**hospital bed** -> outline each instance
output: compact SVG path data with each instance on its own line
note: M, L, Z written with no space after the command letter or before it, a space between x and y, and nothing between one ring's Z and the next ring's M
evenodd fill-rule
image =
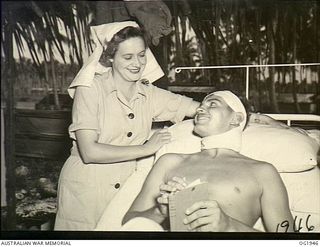
M310 143L292 143L292 140L283 140L287 145L286 153L277 158L279 160L288 158L288 163L293 159L301 159L301 164L294 162L291 166L282 160L277 168L282 178L287 190L289 198L290 209L295 220L296 228L299 232L320 232L320 173L319 162L320 130L312 130L305 135L297 132L296 135L302 138L302 141L306 140ZM145 178L150 170L155 159L168 152L185 153L197 152L196 138L191 135L192 122L188 120L169 128L175 141L167 145L158 152L155 158L151 157L138 161L137 170L127 181L106 209L95 230L100 231L116 231L121 230L121 222L124 215L139 192L141 188ZM276 130L275 133L266 133L260 142L264 142L263 149L267 149L267 146L274 146L275 153L266 153L261 155L267 155L267 162L269 157L273 158L280 155L279 154L277 145L282 145L281 141L266 143L265 137L279 135ZM287 114L283 115L270 114L270 116L278 120L284 120L292 122L296 120L302 121L302 115ZM306 121L313 121L320 124L320 116L314 115L303 116ZM260 218L254 227L259 230L264 231L264 227ZM254 135L254 133L247 134L249 142ZM296 157L303 153L309 153L307 157ZM256 142L251 144L247 149L257 146ZM300 145L308 147L299 151ZM317 159L312 161L303 161L303 159ZM258 125L257 133L261 132ZM261 139L261 134L258 134L258 139ZM286 134L282 134L284 139Z
M247 128L244 132L243 145L241 153L254 159L266 161L273 164L277 169L286 187L288 193L290 208L295 221L295 227L298 232L320 232L320 153L319 149L320 145L320 132L319 128L305 131L292 128L284 129L256 124ZM130 177L107 207L96 227L96 231L116 231L121 230L121 222L124 215L139 192L146 176L157 158L166 153L192 153L197 151L199 140L192 133L193 124L192 120L188 120L169 128L173 137L173 141L169 144L163 147L156 155L148 158L139 160L137 167L137 171ZM265 114L279 121L285 121L289 127L296 121L303 122L314 122L313 126L320 126L320 116L309 114ZM265 230L261 218L255 224L254 228L263 231ZM246 78L246 95L248 98L249 92L249 82ZM247 71L247 79L249 74L249 67L246 67Z

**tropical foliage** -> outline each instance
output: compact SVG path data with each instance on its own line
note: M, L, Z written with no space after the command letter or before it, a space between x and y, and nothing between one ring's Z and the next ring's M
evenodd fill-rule
M315 1L272 1L236 0L227 1L223 0L208 1L204 0L196 1L187 0L183 1L170 2L174 13L175 22L175 36L176 40L173 51L178 57L173 60L175 66L177 60L182 66L194 66L186 57L185 52L190 54L193 52L185 40L185 29L186 25L193 29L199 45L199 54L196 58L198 63L200 56L200 65L226 65L249 64L302 63L320 62L319 4ZM264 92L269 94L268 100L274 111L279 112L276 96L276 84L283 84L283 88L289 81L293 82L291 87L297 113L300 110L296 95L298 88L297 82L308 80L309 84L314 79L319 86L320 66L311 67L299 69L301 77L297 78L296 68L283 67L266 69L261 67L249 75L254 83L254 88L258 93L260 100ZM196 76L195 85L208 84L214 85L218 88L230 88L243 93L243 84L239 87L244 81L244 70L222 70L218 69L213 71L203 71L203 77ZM190 80L192 76L179 75L178 81ZM307 80L307 71L312 74ZM320 94L319 90L312 93Z
M52 86L57 96L57 86L54 53L59 55L65 63L68 59L72 64L76 63L81 66L83 62L83 50L85 49L89 52L92 50L89 38L89 23L92 3L80 1L28 1L14 2L4 1L2 4L2 25L3 29L2 38L3 49L2 55L7 62L2 64L5 66L9 64L9 60L12 59L12 46L15 44L21 61L27 49L32 58L35 67L38 71L39 76L45 80L49 87ZM56 100L57 109L60 101ZM49 66L51 71L49 75Z
M162 59L168 63L168 73L176 66L258 64L291 63L320 62L319 39L319 4L315 1L302 0L298 1L279 1L273 0L267 1L245 0L184 0L182 1L165 1L173 16L172 26L174 31L169 38L162 43L165 47ZM28 49L39 74L54 91L58 90L55 65L54 60L59 58L79 67L83 64L84 54L90 53L92 49L89 34L89 26L96 17L104 3L100 2L80 1L54 1L50 2L28 1L19 2L2 2L3 7L2 24L4 32L2 33L3 55L6 60L11 57L7 48L13 46L8 43L15 44L21 58ZM300 110L297 102L298 82L305 81L310 84L313 80L318 82L320 75L319 65L300 69L298 74L295 68L280 67L276 68L261 68L251 71L250 78L259 100L266 96L266 104L272 105L272 110L279 111L276 98L276 83L280 84L285 88L288 81L292 82L291 89L297 112ZM219 89L230 88L241 94L244 90L244 70L216 69L218 70L198 70L181 73L175 78L173 83L188 85L211 85ZM116 14L103 19L110 21L118 21ZM14 42L10 38L8 24L10 24ZM106 6L114 7L113 2L106 2ZM194 34L193 38L190 33Z

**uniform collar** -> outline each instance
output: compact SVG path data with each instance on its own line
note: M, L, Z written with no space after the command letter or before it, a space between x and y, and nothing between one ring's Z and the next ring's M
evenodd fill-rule
M113 71L109 70L108 71L102 74L101 73L103 83L104 83L107 95L117 91L116 83L113 78L112 76L112 72ZM136 89L135 87L136 95L139 94L140 94L146 97L146 91L145 87L148 85L144 85L141 81L143 80L140 80L136 82Z

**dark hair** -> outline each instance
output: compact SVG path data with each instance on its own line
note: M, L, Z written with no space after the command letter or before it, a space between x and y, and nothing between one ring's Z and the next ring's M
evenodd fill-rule
M128 39L138 37L142 38L144 42L146 47L147 47L146 37L145 39L144 33L140 28L136 27L129 26L122 29L113 36L111 40L107 43L107 47L103 52L100 58L99 62L103 65L110 68L111 64L110 59L114 58L114 56L118 49L120 43Z
M247 116L245 125L244 129L247 128L249 121L250 112L252 112L253 108L253 106L251 102L246 98L242 96L238 96L238 97L243 105L245 109Z

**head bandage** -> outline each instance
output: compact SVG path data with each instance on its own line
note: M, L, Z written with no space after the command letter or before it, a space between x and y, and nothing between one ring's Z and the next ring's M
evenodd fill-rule
M224 90L226 91L217 91L210 94L205 97L205 99L210 96L214 95L222 98L225 102L234 112L238 112L242 113L244 118L242 122L240 124L241 129L243 130L245 126L246 122L247 116L246 110L239 98L234 94L230 91Z
M95 73L104 73L111 69L111 67L105 67L100 64L99 61L103 51L103 46L106 46L108 42L112 39L115 34L124 28L129 26L136 27L140 27L137 23L133 21L127 21L123 22L117 22L100 25L91 27L91 34L93 39L96 46L95 49L74 79L68 89L68 92L71 98L73 98L75 93L76 86L86 86L90 87L93 81ZM141 79L146 79L151 83L161 78L164 74L162 70L151 51L148 47L146 50L146 57L147 61L146 66L142 74Z
M239 127L234 128L226 132L220 134L208 136L201 139L201 150L218 148L229 149L239 152L241 150L242 136L242 132L245 126L247 116L246 111L241 101L236 95L229 91L218 91L210 94L206 96L204 100L208 97L214 95L222 98L225 102L234 112L238 112L242 113L244 118Z

